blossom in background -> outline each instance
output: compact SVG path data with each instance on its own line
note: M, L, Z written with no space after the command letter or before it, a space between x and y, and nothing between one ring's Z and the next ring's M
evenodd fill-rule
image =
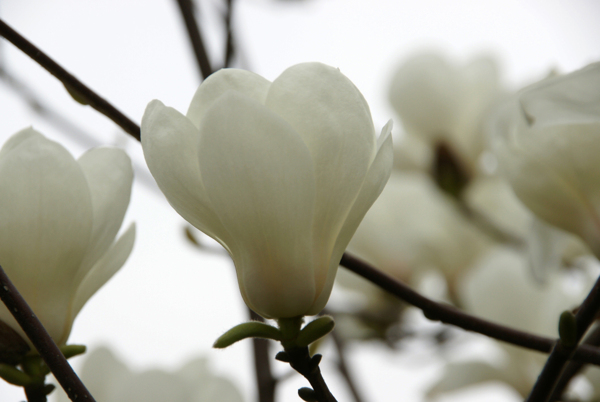
M272 82L250 72L236 69L224 69L210 76L198 89L185 116L157 101L149 103L142 121L142 144L147 163L160 188L176 211L193 225L222 244L230 254L235 264L241 294L250 308L267 318L284 318L318 314L328 300L341 256L363 216L382 190L390 174L393 157L390 122L377 140L368 105L359 91L339 70L319 63L306 63L290 67Z
M467 312L500 324L528 332L554 338L558 338L558 318L563 311L578 306L592 286L594 277L598 274L597 267L575 272L559 271L549 273L547 281L543 284L533 280L530 274L526 255L505 247L498 247L492 249L477 262L461 283L460 290L461 304ZM442 378L430 388L429 397L482 382L495 380L503 382L511 386L524 397L528 395L547 358L547 355L499 342L497 344L503 353L503 360L494 364L482 361L457 361L449 363Z
M79 373L80 377L96 400L104 402L129 402L133 401L158 402L242 402L243 398L234 384L226 378L214 374L208 369L206 359L198 358L190 361L174 373L156 369L140 372L133 372L107 348L101 347L89 353ZM58 389L55 393L56 402L68 402L69 399L62 389Z
M509 180L516 194L530 210L542 219L562 229L580 236L596 255L600 256L600 157L600 62L566 75L547 79L525 89L503 106L498 113L491 130L495 148L499 158L502 171Z
M65 345L75 318L88 299L124 264L132 249L135 236L135 227L133 223L119 239L115 241L130 199L133 174L130 158L120 149L98 148L86 153L77 160L61 145L46 138L31 128L27 128L12 136L0 150L0 264L33 310L58 346ZM0 320L12 328L29 342L19 326L5 306L0 304Z
M451 289L456 280L489 245L489 241L471 224L461 215L451 199L437 188L432 180L424 172L394 173L379 198L366 215L350 244L349 250L368 261L383 271L399 280L410 281L419 278L426 270L437 270L443 273Z
M499 96L501 92L497 67L493 60L483 57L475 59L464 66L453 65L439 55L426 53L414 57L405 62L396 72L390 85L389 98L391 104L400 117L407 135L417 137L410 140L414 148L419 141L434 146L442 142L450 147L470 173L474 173L477 168L478 159L484 147L484 138L482 128L482 123L489 109ZM413 165L420 166L432 157L419 148L419 153L410 158ZM397 163L406 164L400 157Z

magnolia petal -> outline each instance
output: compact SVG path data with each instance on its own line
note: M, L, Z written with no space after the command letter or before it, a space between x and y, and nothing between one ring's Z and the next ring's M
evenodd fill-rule
M232 90L243 94L264 105L264 102L271 82L257 74L245 70L237 69L221 69L208 77L197 90L192 100L188 109L187 116L197 128L199 127L202 118L207 109L221 96L227 91Z
M518 145L508 145L509 151L501 154L503 167L518 197L539 217L560 228L580 236L587 242L596 254L600 253L600 211L597 203L600 179L600 161L597 157L600 152L600 142L597 137L600 132L600 123L594 124L547 127L539 130L533 128L523 134L530 137L522 139Z
M28 127L20 131L14 135L9 138L4 144L0 150L0 158L4 157L4 156L24 142L31 139L31 138L35 137L39 140L41 138L45 138L43 135L36 131L32 127Z
M324 283L323 290L318 291L318 296L309 314L310 315L319 313L324 307L328 300L335 278L338 266L343 253L363 218L369 209L383 190L391 174L393 163L393 146L391 133L393 124L391 120L384 126L377 142L378 152L365 178L364 182L340 231L333 250L330 264L327 271L325 280L318 278L316 283Z
M222 243L228 238L227 232L214 212L203 185L198 160L197 149L199 138L198 130L187 118L172 108L166 107L159 101L154 100L148 105L142 120L142 145L148 166L159 187L173 208L186 220L200 230Z
M567 124L567 125L596 123L600 123L600 63L595 63L570 74L542 81L523 93L520 98L520 104L529 123L535 126L542 127Z
M311 154L314 162L315 172L319 172L316 178L316 208L314 218L314 254L320 260L315 263L324 267L329 265L332 250L342 225L359 191L376 152L374 128L369 108L360 91L337 69L318 63L305 63L290 67L279 76L270 87L265 105L288 122L301 135Z
M93 227L90 245L80 269L78 280L83 278L92 266L106 251L114 240L121 226L126 211L129 204L133 179L133 171L130 159L123 150L115 148L97 148L87 152L79 158L78 162L87 180L91 195L93 211Z
M72 322L86 302L123 266L132 251L136 235L136 230L135 223L132 223L122 236L100 257L82 280L73 299L70 312L72 319L68 322ZM70 331L70 327L68 327L65 332L64 336L66 340Z
M0 161L0 246L1 263L8 275L53 337L60 336L66 317L70 298L75 289L74 278L87 249L92 227L92 208L87 182L79 166L67 150L60 145L45 138L31 129L27 129L15 135L28 137L24 139L17 138L12 144L17 144L4 153ZM0 319L12 326L15 321L6 321L8 312L2 305ZM22 333L17 326L16 330Z
M315 201L315 175L311 156L302 139L289 124L255 101L231 90L221 97L206 114L200 125L201 138L199 150L199 159L205 187L215 211L235 240L235 246L230 247L236 267L240 288L247 304L258 313L267 317L290 317L304 314L315 298L315 287L313 274L311 225Z

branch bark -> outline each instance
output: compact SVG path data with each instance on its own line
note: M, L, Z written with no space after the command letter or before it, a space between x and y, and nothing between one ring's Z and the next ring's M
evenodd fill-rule
M470 315L454 307L436 302L423 296L406 285L379 271L365 262L345 252L339 264L359 275L404 301L420 309L428 319L456 326L466 330L476 332L504 342L545 353L550 353L558 340L529 333L504 326ZM582 345L573 352L572 359L583 361L596 365L600 365L600 349L586 345Z
M58 64L47 55L0 19L0 35L5 37L11 43L30 57L58 79L70 92L75 94L93 108L110 119L123 129L124 131L140 141L140 127L122 113L106 100L97 94Z
M78 401L95 402L95 400L78 377L37 317L20 294L8 277L0 265L0 297L8 309L19 324L38 352L69 397L73 401Z

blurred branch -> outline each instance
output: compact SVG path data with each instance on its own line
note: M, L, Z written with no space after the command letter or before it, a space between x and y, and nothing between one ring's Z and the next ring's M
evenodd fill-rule
M33 112L43 118L56 128L63 135L67 136L87 149L104 145L97 138L46 104L21 80L11 73L0 63L0 79L20 96ZM141 183L159 195L159 192L154 180L148 172L146 167L132 160L136 182Z
M278 381L272 375L269 351L269 340L256 338L252 338L255 370L258 393L258 402L275 402L275 389ZM263 318L250 309L248 309L251 321L257 321L264 322Z
M140 127L132 121L103 98L98 95L75 77L59 65L52 59L0 19L0 35L5 37L11 43L30 57L63 83L69 92L73 95L75 95L96 110L110 119L139 141L140 139Z
M580 361L570 361L562 373L549 400L552 401L560 401L564 392L571 381L581 370L584 366L584 363ZM593 331L584 339L583 344L594 346L600 345L600 325L597 325Z
M194 11L196 11L192 0L176 0L184 20L187 31L201 74L201 79L206 79L213 71L203 42L202 35L196 20Z
M379 271L365 262L345 252L339 264L359 275L408 303L420 309L428 319L453 325L469 331L473 331L504 342L545 353L549 353L553 350L556 340L507 327L470 315L454 307L436 302L423 296L406 285ZM585 344L576 349L571 357L572 359L582 361L596 365L600 365L600 350Z
M225 56L224 63L224 67L230 67L232 59L234 52L234 43L232 29L233 0L225 0L226 4L225 20L226 38Z
M72 401L79 401L84 400L88 402L95 402L95 400L75 373L58 347L54 342L44 327L10 280L0 265L0 297L10 312L19 324L59 383Z
M594 286L584 301L575 315L576 333L573 345L571 345L559 340L553 349L532 390L525 402L544 402L548 401L563 371L569 360L576 350L577 346L595 319L597 314L600 309L600 278L598 278Z
M353 396L355 402L363 402L363 399L359 393L351 374L348 368L345 357L345 342L340 335L335 329L331 334L338 356L338 367L339 371L342 375L346 382Z

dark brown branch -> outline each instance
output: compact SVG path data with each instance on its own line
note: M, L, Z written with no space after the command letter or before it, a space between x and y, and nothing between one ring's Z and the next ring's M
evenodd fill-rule
M285 356L291 367L306 378L311 385L314 393L314 400L321 402L337 402L337 401L329 389L323 378L319 367L320 355L310 356L308 347L296 347L294 348L285 348ZM307 398L301 398L305 400Z
M8 309L21 327L69 397L73 401L78 401L95 402L95 400L78 377L37 317L12 283L0 265L0 297Z
M342 258L341 265L408 303L422 310L424 314L428 319L456 326L466 330L476 332L504 342L545 353L550 353L555 345L556 340L507 327L470 315L454 307L436 302L423 296L406 285L379 271L362 260L345 253ZM596 365L600 365L600 350L586 345L581 345L573 354L572 359L582 361Z
M207 54L199 27L196 20L194 11L195 11L192 0L176 0L185 23L187 31L201 74L201 79L206 79L213 71Z
M580 307L575 316L577 330L575 342L572 346L566 345L560 340L553 349L532 390L525 402L545 402L549 400L559 379L569 360L586 332L595 319L596 315L600 309L600 278L598 278L594 286Z
M258 402L274 402L275 398L275 392L277 381L272 375L269 351L269 340L256 338L252 338L255 369L256 379L258 391ZM256 321L264 322L263 318L250 309L248 308L249 315L251 320Z
M30 57L58 79L69 89L93 108L113 121L126 132L131 135L139 141L140 139L140 127L132 121L103 98L98 95L75 77L59 65L43 52L9 26L4 21L0 19L0 35L5 37L11 43Z

